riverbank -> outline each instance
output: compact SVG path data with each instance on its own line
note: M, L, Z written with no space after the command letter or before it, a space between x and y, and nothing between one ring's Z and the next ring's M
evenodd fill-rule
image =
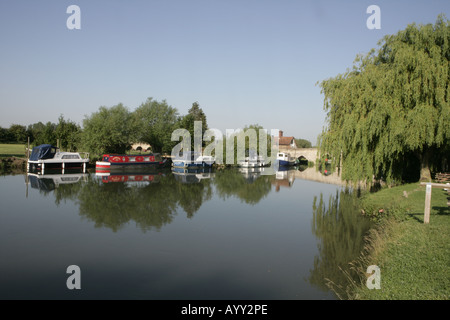
M360 284L354 284L350 298L366 300L446 300L450 299L450 278L448 274L450 263L450 209L447 203L448 192L442 189L432 188L430 224L424 224L424 211L425 187L416 182L391 188L386 188L374 193L366 194L362 198L363 213L378 221L377 228L373 230L368 238L366 250L361 259L365 261L359 265L364 266L375 265L380 268L380 279L381 289L368 289L365 277L370 276L365 274Z
M22 157L10 156L5 156L1 155L0 158L0 171L2 172L15 171L24 171L26 168L26 162L27 162L26 158Z

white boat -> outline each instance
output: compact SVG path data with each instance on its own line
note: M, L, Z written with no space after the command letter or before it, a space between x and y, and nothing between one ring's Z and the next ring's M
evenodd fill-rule
M61 152L59 148L53 146L48 144L42 144L44 145L37 146L32 149L32 152L27 162L27 170L40 170L43 175L45 169L62 169L64 173L64 169L77 168L82 168L84 173L89 160L89 153L67 152ZM82 153L84 156L83 158Z
M292 166L296 164L296 158L289 155L291 154L283 152L279 152L277 155L277 159L279 167L280 166Z
M172 159L172 161L173 167L182 168L191 168L210 167L214 164L215 160L215 158L211 156L207 156L200 154L202 153L188 151L190 152L184 152L182 156L177 158Z
M267 162L263 156L254 156L250 157L246 157L243 159L238 161L238 166L244 168L248 168L265 167Z

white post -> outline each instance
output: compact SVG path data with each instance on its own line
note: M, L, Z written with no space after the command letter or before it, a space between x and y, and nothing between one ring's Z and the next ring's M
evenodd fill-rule
M430 219L431 200L431 197L432 187L431 183L427 183L426 188L425 202L424 221L425 224L428 224Z
M41 170L42 168L41 173L43 175L44 175L45 165L45 163L42 163L41 166Z

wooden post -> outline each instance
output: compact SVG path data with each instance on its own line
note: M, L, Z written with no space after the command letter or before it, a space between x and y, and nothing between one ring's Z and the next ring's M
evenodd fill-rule
M29 159L30 151L29 153L30 145L30 137L28 137L27 142L27 160Z
M427 183L426 187L425 202L424 219L424 223L427 224L428 224L430 219L431 201L431 197L432 187L431 183Z

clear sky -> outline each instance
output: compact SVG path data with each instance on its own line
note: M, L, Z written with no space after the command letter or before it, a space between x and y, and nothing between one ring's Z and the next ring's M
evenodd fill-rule
M377 43L385 34L394 34L411 23L423 24L434 23L441 12L450 18L450 0L355 0L335 1L265 0L132 0L128 1L98 0L43 0L39 1L1 0L0 5L0 126L8 127L12 124L26 125L37 122L57 121L59 115L81 124L83 119L103 106L110 107L121 102L132 111L149 97L165 101L184 115L196 100L206 114L209 126L225 133L225 129L235 129L258 123L266 128L283 130L285 135L308 139L314 144L324 124L323 97L315 83L344 72L351 67L356 55L377 47ZM78 5L81 11L81 30L68 30L66 23L71 14L65 12L70 5ZM368 30L366 23L371 14L366 13L367 7L373 4L381 8L381 29Z

